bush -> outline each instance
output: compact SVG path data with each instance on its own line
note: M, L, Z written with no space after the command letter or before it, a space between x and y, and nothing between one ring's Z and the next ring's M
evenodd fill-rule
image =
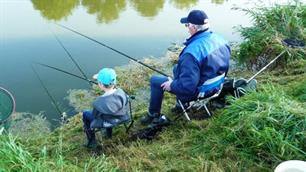
M256 8L248 9L238 8L250 15L253 21L253 26L249 27L238 27L238 30L241 34L245 41L241 43L240 47L240 51L235 56L236 60L241 63L246 63L249 69L254 68L258 69L263 66L282 51L286 48L282 45L281 40L287 38L292 38L305 41L306 39L306 20L305 22L306 14L306 5L298 0L294 1L290 1L287 5L282 5L276 4L271 7L262 7L258 5ZM306 55L306 51L304 47L304 49L288 49L291 55L290 57L287 53L285 58L279 59L282 64L286 64L286 61L296 59L305 59Z
M230 107L225 110L212 124L212 130L217 131L223 131L220 137L221 142L226 144L228 146L233 146L241 152L248 155L253 158L255 162L263 162L266 164L275 164L285 160L296 159L304 159L306 156L306 132L306 117L304 104L289 99L288 97L281 89L270 86L265 86L261 92L255 92L246 97L233 101Z

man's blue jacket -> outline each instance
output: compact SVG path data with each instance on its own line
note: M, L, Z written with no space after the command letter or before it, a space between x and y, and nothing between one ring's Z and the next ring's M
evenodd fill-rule
M174 79L171 85L171 92L175 94L180 101L189 101L197 97L199 91L199 87L206 81L217 76L228 72L229 66L229 61L231 53L230 48L227 42L223 38L213 32L207 31L197 33L189 38L185 43L186 47L181 52L176 70L174 72Z

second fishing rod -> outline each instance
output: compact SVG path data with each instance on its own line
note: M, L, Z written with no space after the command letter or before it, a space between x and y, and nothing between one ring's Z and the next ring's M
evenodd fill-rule
M151 66L146 64L141 61L126 54L118 50L107 45L106 44L99 41L83 34L77 31L62 25L56 23L54 23L60 27L64 28L65 29L73 32L94 42L107 48L115 52L136 62L162 75L167 77L171 77L170 76L163 72L156 69Z

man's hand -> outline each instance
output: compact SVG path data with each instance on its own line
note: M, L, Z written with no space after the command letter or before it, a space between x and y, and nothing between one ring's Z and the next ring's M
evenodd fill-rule
M162 84L161 83L161 87L164 89L162 90L171 91L171 87L170 86L173 80L171 80L173 79L169 77L168 80L169 81L167 81Z

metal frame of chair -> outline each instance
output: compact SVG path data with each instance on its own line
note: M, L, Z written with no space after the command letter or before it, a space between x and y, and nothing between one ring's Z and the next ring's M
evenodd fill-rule
M204 95L201 91L201 93L199 93L198 98L196 100L192 101L189 102L189 105L186 109L183 104L179 99L178 102L183 111L183 113L185 117L189 122L190 120L190 118L187 112L187 111L193 107L197 107L197 110L199 110L203 107L209 116L211 116L211 113L208 108L207 105L210 101L210 100L215 98L218 97L222 90L225 76L225 74L223 74L211 79L212 80L213 80L220 77L220 80L217 80L217 82L222 81L220 85L218 86L219 88L219 90L211 96L205 97L205 93ZM218 87L213 87L216 88Z

